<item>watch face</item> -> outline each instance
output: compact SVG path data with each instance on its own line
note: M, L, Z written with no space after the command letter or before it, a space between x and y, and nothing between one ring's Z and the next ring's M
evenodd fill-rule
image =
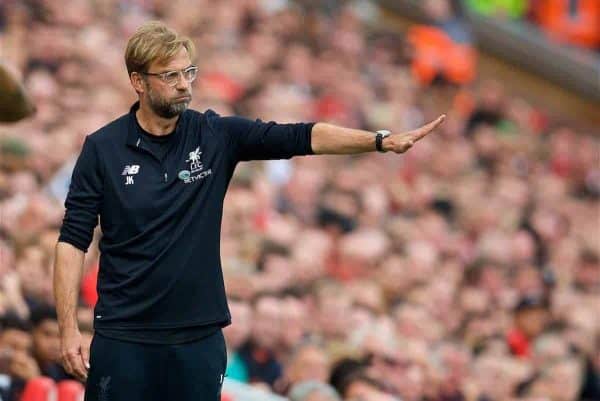
M390 135L392 133L388 130L378 130L380 131L375 131L380 134L384 137L384 138Z

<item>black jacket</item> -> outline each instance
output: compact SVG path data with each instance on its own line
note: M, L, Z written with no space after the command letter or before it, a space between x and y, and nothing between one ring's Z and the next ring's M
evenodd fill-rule
M69 192L65 204L66 209L59 239L87 252L99 216L103 235L98 246L101 252L98 282L98 301L95 308L94 326L98 328L174 328L225 322L230 322L220 261L220 230L224 196L237 163L246 160L290 158L295 155L313 154L310 143L313 123L280 124L236 117L222 117L210 109L203 113L189 109L182 113L177 123L173 145L162 162L148 150L135 119L136 103L127 114L110 123L87 137L73 171Z

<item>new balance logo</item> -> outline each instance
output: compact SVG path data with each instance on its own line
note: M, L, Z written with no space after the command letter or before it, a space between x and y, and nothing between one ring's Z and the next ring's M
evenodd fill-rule
M140 166L138 165L126 165L123 170L122 175L127 177L126 178L125 185L130 185L134 184L134 179L133 175L137 174L139 172Z
M126 165L123 170L122 175L134 175L138 173L140 168L140 166L138 165Z

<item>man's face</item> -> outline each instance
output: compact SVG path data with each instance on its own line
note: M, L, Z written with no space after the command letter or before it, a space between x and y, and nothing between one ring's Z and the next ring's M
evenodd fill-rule
M516 324L519 329L523 331L528 338L536 338L544 329L546 325L547 319L547 315L546 311L542 308L532 308L517 312L516 317Z
M25 331L13 328L9 328L0 333L0 373L5 373L12 374L13 361L15 356L31 356L32 341L31 334Z
M32 344L32 340L31 335L27 332L16 329L9 329L5 330L0 338L0 348L5 350L8 349L14 352L19 352L30 353Z
M284 300L282 307L282 316L283 324L285 328L282 332L282 340L284 345L291 348L298 344L304 335L306 330L306 310L304 304L299 300L291 297Z
M33 331L33 335L34 351L38 359L42 362L55 362L59 360L60 352L60 340L58 323L56 320L46 319L39 324Z
M254 312L254 318L252 322L252 339L259 345L266 348L273 349L279 343L281 334L281 309L280 302L277 298L269 297L264 297L257 302Z
M252 311L249 305L242 302L232 301L229 305L232 318L232 324L224 329L224 334L229 347L233 348L234 350L240 347L247 339L250 333L250 329L252 320Z
M329 375L329 362L327 354L321 348L313 346L305 346L303 349L299 350L295 359L293 359L288 367L289 373L289 378L292 384L300 383L300 382L312 380L326 382Z
M143 97L154 113L163 118L172 118L177 116L183 112L188 106L192 98L192 92L191 83L186 80L180 75L175 86L171 86L165 82L158 76L142 75L144 90ZM171 71L180 71L192 66L188 53L183 47L172 59L165 63L161 63L157 61L153 62L148 69L147 73L161 73Z

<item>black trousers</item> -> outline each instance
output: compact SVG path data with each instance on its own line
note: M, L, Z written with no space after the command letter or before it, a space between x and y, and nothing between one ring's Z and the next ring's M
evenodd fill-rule
M227 360L225 343L222 331L217 332L199 340L182 344L166 345L136 343L107 338L95 333L92 342L90 352L90 363L84 401L219 401Z

